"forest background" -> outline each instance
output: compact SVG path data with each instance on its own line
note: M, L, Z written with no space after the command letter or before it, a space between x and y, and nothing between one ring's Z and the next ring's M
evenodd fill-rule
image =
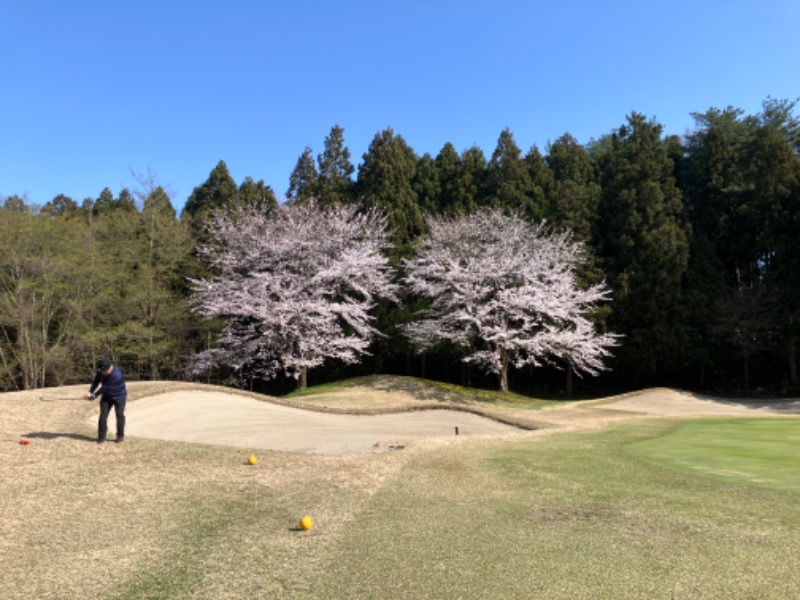
M682 136L665 134L659 122L635 112L609 133L582 145L567 133L543 148L520 149L510 129L503 130L490 157L476 146L460 151L447 142L436 156L418 154L391 128L377 133L357 166L353 164L342 127L332 126L318 155L309 146L299 156L284 199L262 180L247 177L237 184L222 159L194 190L178 215L169 194L152 175L137 175L138 189L102 190L97 197L79 201L60 194L43 204L18 195L0 198L0 391L87 382L99 357L112 357L132 379L188 379L193 356L214 345L222 322L203 319L191 311L191 279L209 274L198 254L214 211L245 205L278 206L278 202L315 202L323 207L348 204L385 211L391 231L390 260L399 269L426 227L425 214L449 215L493 205L560 230L567 229L586 246L590 257L579 276L586 286L606 280L613 298L594 318L599 329L623 335L605 374L576 382L576 392L587 395L650 385L667 385L706 391L788 394L798 393L797 340L800 329L800 126L795 101L766 98L758 115L731 107L694 114L695 130ZM310 384L374 372L410 375L489 387L493 380L463 364L457 350L443 346L419 356L399 329L413 317L409 300L375 306L376 326L382 332L361 364L346 366L332 362L309 373ZM511 374L512 390L557 396L565 391L564 371L555 366L519 369ZM217 369L203 374L201 379L280 394L294 387L291 380L264 381Z

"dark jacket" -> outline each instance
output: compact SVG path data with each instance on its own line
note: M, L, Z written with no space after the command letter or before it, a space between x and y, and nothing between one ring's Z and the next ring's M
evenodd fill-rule
M107 376L98 371L91 385L89 392L93 394L97 387L101 386L98 392L99 395L116 399L127 397L127 391L123 373L121 369L114 364L111 371Z

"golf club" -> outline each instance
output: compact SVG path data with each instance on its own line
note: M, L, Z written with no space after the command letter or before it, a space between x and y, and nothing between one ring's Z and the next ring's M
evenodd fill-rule
M43 402L53 402L68 401L83 400L83 398L77 397L66 397L46 398L43 396L39 396L39 400ZM95 396L93 394L92 398L93 400Z

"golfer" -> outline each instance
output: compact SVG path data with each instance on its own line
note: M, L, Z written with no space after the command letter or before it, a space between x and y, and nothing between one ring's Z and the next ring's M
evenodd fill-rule
M107 435L107 420L112 406L114 406L117 426L116 433L116 443L124 442L125 422L125 407L127 396L127 391L123 371L111 361L106 359L98 362L97 367L97 372L87 394L84 396L88 400L93 400L98 394L100 398L100 415L98 425L98 444L103 448Z

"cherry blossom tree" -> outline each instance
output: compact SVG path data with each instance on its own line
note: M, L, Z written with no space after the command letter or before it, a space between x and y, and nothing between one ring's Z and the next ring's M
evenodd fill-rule
M419 241L416 256L405 261L406 273L405 282L409 290L430 304L406 330L408 337L422 351L442 341L448 341L465 349L464 362L475 364L498 376L501 390L508 391L508 367L565 363L577 373L597 374L605 368L603 360L616 343L617 335L598 333L587 316L598 303L609 299L609 292L604 283L581 289L576 280L575 269L584 257L583 248L566 233L552 233L542 224L534 225L516 216L508 216L498 209L484 209L472 214L428 219L429 233Z
M274 210L247 207L215 216L211 226L212 240L200 250L214 276L193 281L195 310L206 317L222 317L226 324L219 339L220 347L206 352L195 358L199 369L214 363L269 379L283 372L298 379L301 390L306 385L308 369L320 366L328 359L337 359L349 364L357 362L367 351L371 340L376 333L370 311L378 297L394 299L396 291L388 262L382 253L386 243L385 217L377 211L360 212L353 205L322 210L314 202L285 204Z

